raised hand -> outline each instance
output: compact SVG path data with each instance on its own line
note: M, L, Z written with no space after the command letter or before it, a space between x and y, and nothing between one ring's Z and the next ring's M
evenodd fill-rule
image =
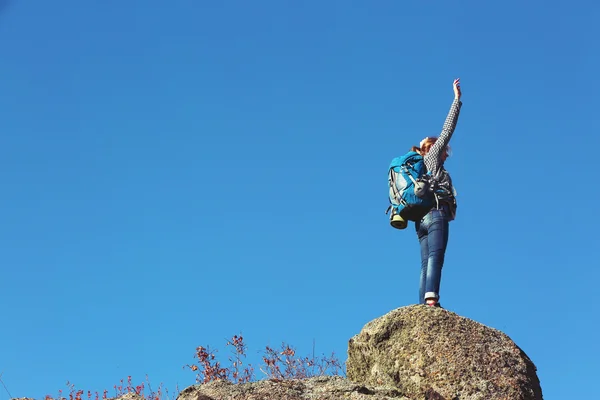
M454 80L453 84L453 88L455 95L456 100L461 98L460 78L458 78Z

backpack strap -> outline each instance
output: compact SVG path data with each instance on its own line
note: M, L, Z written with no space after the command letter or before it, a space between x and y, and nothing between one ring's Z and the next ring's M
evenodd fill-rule
M413 164L409 161L407 161L405 166L404 165L403 167L405 171L411 180L416 186L417 182L410 172L409 173L408 167L406 167L407 164L411 169L415 169Z
M393 196L397 203L406 206L407 204L404 199L400 196L400 192L398 190L396 183L394 167L390 167L392 168L389 168L389 174L390 186L392 189ZM385 212L386 216L392 208L391 200L390 199L390 204L386 210ZM412 178L414 182L414 180L411 175L411 180Z

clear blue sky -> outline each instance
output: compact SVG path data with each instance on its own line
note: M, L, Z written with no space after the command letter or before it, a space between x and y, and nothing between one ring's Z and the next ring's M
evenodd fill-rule
M289 342L304 354L334 351L345 361L348 340L371 320L395 308L418 302L419 247L413 228L399 232L387 225L387 174L388 162L427 135L438 135L452 100L452 80L461 77L464 105L453 141L453 157L446 162L459 194L458 216L452 224L441 290L443 307L507 333L535 362L546 399L584 398L596 376L600 357L597 282L600 277L597 179L600 6L592 1L419 2L381 1L168 1L1 1L0 6L0 235L1 295L0 372L12 396L56 395L68 379L84 390L106 390L128 375L140 383L148 373L152 384L182 389L194 383L194 373L181 367L192 362L195 347L208 344L226 355L225 338L241 332L246 338L254 362L263 346ZM0 400L9 397L0 387Z

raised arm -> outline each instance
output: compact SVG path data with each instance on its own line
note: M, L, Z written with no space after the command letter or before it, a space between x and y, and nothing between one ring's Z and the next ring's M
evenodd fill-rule
M431 165L430 170L436 171L441 164L442 166L442 156L454 132L459 116L462 104L461 99L460 79L454 79L453 86L455 97L445 121L443 127L442 131L438 138L429 151L426 156L428 163L426 163Z

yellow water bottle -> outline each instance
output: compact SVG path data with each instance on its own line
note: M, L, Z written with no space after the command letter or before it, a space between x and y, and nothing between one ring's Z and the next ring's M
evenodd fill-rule
M397 229L401 230L406 228L408 224L406 220L403 219L400 215L396 214L394 214L390 222L391 226Z

